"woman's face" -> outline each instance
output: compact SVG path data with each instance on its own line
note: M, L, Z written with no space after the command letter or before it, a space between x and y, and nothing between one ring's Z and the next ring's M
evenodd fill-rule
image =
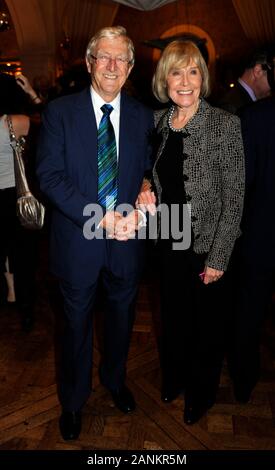
M202 82L202 77L199 68L191 58L191 60L188 65L183 67L177 68L172 68L169 72L167 78L167 88L168 94L170 98L175 104L181 108L196 108L199 100Z

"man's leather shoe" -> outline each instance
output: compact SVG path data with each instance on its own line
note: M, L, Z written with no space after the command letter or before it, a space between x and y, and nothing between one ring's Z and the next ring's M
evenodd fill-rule
M59 423L60 431L62 436L64 440L73 440L78 438L81 431L81 411L72 412L64 411L63 411L60 418Z
M173 401L180 395L181 391L179 388L169 388L163 387L161 393L161 400L165 403L170 403Z
M34 324L34 319L33 315L29 314L31 315L26 315L22 317L22 329L24 332L28 332L32 331Z
M112 398L115 405L118 409L124 413L129 413L135 410L136 406L134 398L132 394L129 389L125 386L124 386L116 391L111 391Z

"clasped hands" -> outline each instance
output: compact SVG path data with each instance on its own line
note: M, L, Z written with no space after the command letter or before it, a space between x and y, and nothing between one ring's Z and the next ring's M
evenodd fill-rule
M99 226L105 230L108 238L115 239L119 241L127 241L127 240L135 237L135 232L139 230L143 226L139 223L142 222L142 216L138 210L133 210L126 216L124 216L120 213L116 211L107 211L104 217L101 221Z
M108 211L98 226L102 228L107 232L107 237L121 241L127 241L127 240L135 237L135 232L144 226L141 212L145 213L148 211L151 215L155 215L156 211L156 198L154 193L151 189L151 185L149 181L144 178L140 191L135 204L137 209L133 209L126 217L117 211Z

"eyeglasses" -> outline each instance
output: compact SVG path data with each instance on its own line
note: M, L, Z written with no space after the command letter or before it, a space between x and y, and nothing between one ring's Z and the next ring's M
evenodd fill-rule
M117 66L125 66L129 64L130 64L131 61L127 58L119 57L113 58L110 56L102 54L100 54L97 56L90 54L90 57L97 61L99 63L103 65L107 65L110 61L115 61Z
M271 64L265 63L266 64L261 64L262 68L262 70L267 71L271 71L273 67L272 66Z

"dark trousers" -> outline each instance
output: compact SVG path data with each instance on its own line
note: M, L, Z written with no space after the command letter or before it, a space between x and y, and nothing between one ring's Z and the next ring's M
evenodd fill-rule
M62 406L65 410L72 411L80 409L88 399L91 392L92 382L93 320L91 311L95 298L97 282L88 287L75 288L62 280L60 285L64 300L65 322L62 344L63 348L60 368L59 395ZM104 268L101 274L104 287L106 291L106 310L104 318L104 350L100 374L101 382L111 391L117 390L123 386L126 374L126 364L134 318L135 309L134 309L137 290L137 282L117 278Z
M14 275L15 291L18 308L24 313L28 315L32 311L35 298L35 273L37 262L38 234L37 232L25 229L21 226L16 214L16 193L15 188L9 188L4 190L0 190L0 207L1 219L0 242L0 265L2 273L6 271L5 264L6 256L9 260L9 269Z
M160 244L161 274L161 300L162 334L161 363L164 385L185 389L186 393L191 399L208 402L215 399L216 392L219 385L220 374L224 355L224 340L226 320L226 316L222 306L222 298L225 293L225 279L221 278L218 282L204 285L199 277L199 273L203 272L206 254L197 255L191 249L183 251L171 251L167 242L163 241Z
M236 387L249 391L252 390L259 378L260 372L260 344L262 328L272 297L272 290L274 279L275 267L271 264L269 267L257 262L253 259L249 260L243 256L239 246L234 253L235 258L233 266L233 273L235 296L235 304L233 307L233 318L231 336L232 340L229 345L229 356L228 360L230 373Z

